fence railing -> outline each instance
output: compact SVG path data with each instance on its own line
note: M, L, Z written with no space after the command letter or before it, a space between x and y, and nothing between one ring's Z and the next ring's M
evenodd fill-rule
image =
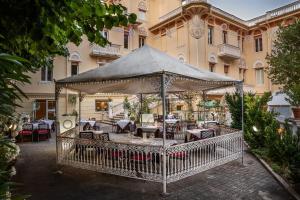
M57 136L57 145L58 163L65 165L116 175L146 180L158 182L163 182L163 167L162 158L164 153L166 153L167 163L167 182L173 182L211 168L231 161L238 158L242 155L242 133L239 131L211 138L167 147L164 152L163 146L155 146L109 142L103 142L102 140L90 139L85 139L61 135Z
M167 160L167 182L173 182L209 169L226 163L236 159L240 157L242 153L242 136L241 132L234 133L223 135L203 140L188 143L184 143L179 145L171 146L166 150Z

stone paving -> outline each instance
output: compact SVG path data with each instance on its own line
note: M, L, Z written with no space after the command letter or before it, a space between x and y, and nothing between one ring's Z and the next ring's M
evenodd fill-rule
M16 182L24 184L17 188L18 193L31 195L31 200L110 200L116 199L119 200L148 200L163 199L160 193L162 188L161 184L121 177L103 174L75 168L56 166L55 142L53 138L49 141L45 141L37 143L26 143L20 144L21 153L16 164L17 175L12 179ZM244 199L283 200L293 199L276 181L251 154L246 153L244 165L242 165L240 160L235 161L174 183L168 184L168 192L171 194L165 198L169 200L203 200L220 200L224 199L240 200Z

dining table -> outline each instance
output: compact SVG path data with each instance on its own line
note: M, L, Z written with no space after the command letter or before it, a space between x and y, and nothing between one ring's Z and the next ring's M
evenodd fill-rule
M92 128L95 124L97 122L93 120L82 120L84 119L80 120L80 125L83 126L87 124L88 122Z
M174 124L180 121L177 119L165 119L165 123L170 124Z
M137 129L141 129L143 133L144 132L154 132L158 131L162 132L163 131L163 127L162 126L150 125L144 125L146 126L142 126Z
M116 123L118 127L121 131L121 132L125 132L124 131L129 125L130 124L134 124L134 122L128 119L122 119L116 122Z

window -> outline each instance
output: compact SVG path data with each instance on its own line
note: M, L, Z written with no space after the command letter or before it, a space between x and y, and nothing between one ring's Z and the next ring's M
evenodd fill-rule
M208 29L208 44L212 45L213 43L213 27L209 26Z
M210 72L215 72L215 63L209 63L209 68Z
M241 48L241 43L240 36L237 36L238 47Z
M222 32L223 44L227 44L227 31L224 31Z
M244 49L244 38L242 38L241 45L241 50L243 53Z
M129 34L126 30L124 33L124 48L128 49L129 47Z
M49 119L53 120L55 117L55 102L54 100L40 99L36 99L34 102L34 118L35 120L44 119Z
M138 14L138 18L141 20L144 20L145 22L146 18L146 12L143 10L139 10Z
M79 67L78 62L72 62L71 65L71 76L77 75L79 70Z
M102 31L102 36L108 40L108 31Z
M109 100L95 100L95 111L108 111L109 107L108 104Z
M262 40L262 36L257 36L259 37L255 37L255 51L258 52L263 51Z
M53 79L53 69L49 67L42 67L41 72L41 81L52 81Z
M256 83L260 85L263 84L264 84L264 69L262 68L257 68L256 70L255 68L256 78Z
M229 71L229 65L224 65L224 71L225 75L228 75Z
M139 47L140 47L144 46L145 42L145 37L143 36L139 36Z
M183 107L183 105L177 105L176 108L177 111L181 111Z

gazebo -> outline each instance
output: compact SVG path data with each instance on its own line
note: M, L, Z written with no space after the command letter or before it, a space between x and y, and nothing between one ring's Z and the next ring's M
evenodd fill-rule
M80 133L79 129L73 128L61 134L57 129L57 160L59 164L67 165L117 175L163 183L163 193L166 194L167 183L173 182L200 172L236 159L242 157L243 147L243 132L239 130L234 130L227 127L222 127L221 134L215 137L179 144L171 144L166 137L166 94L178 93L188 91L199 92L199 94L204 94L213 89L222 88L233 86L237 88L243 88L243 83L222 75L203 70L184 63L158 50L146 45L104 66L70 77L56 81L55 86L56 112L57 127L59 127L58 97L62 88L73 90L79 92L79 122L81 117L81 108L80 103L85 94L108 93L117 93L134 95L151 94L160 94L162 103L163 119L162 128L163 138L153 138L151 143L146 141L142 142L131 138L123 141L108 141L101 135L100 139L90 138L91 139L77 137ZM241 96L243 94L242 89L240 89Z

